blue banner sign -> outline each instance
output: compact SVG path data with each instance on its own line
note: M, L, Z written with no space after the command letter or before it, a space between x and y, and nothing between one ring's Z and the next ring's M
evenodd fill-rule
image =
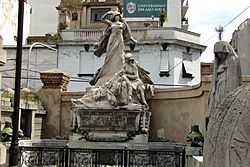
M124 0L123 10L123 16L126 17L150 17L154 16L155 17L159 17L159 15L160 11L164 9L165 11L167 8L167 0Z

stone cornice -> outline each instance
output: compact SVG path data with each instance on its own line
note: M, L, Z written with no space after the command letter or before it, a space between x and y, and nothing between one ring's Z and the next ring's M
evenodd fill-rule
M66 91L67 90L67 86L69 82L70 77L69 76L58 69L54 69L50 70L44 71L40 73L40 78L43 84L43 89L62 89L62 91Z

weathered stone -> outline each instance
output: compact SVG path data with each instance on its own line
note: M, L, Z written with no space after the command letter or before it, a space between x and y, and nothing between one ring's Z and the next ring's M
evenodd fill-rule
M215 42L214 49L215 57L214 64L213 79L211 84L211 88L209 98L208 113L208 117L211 117L214 113L217 107L226 95L239 86L242 85L242 80L240 62L238 56L235 52L233 48L228 42L224 41L220 41L216 43Z
M204 163L205 167L250 167L250 152L249 154L250 146L250 102L250 86L241 86L226 96L220 105L216 108L214 115L210 119L208 126L208 130L205 136L204 151Z
M62 118L64 114L67 114L67 112L60 112L62 111L61 106L61 94L62 92L67 90L67 85L70 79L68 75L58 69L54 69L50 70L44 71L40 73L40 77L43 83L43 87L37 93L40 99L43 106L46 110L47 115L46 116L44 122L44 129L53 129L51 130L44 130L44 134L43 134L45 138L58 136L65 135L65 133L62 133L62 129L60 129L63 121Z
M157 137L160 138L165 138L165 129L163 128L159 129L157 131Z
M203 167L203 156L188 156L187 159L187 167Z
M95 56L100 57L106 52L106 57L103 65L97 71L89 83L94 86L88 90L84 96L80 99L72 99L72 102L75 107L81 107L87 109L111 109L124 108L124 106L132 106L129 104L134 104L142 106L148 109L148 105L145 98L147 93L153 96L153 83L148 75L149 73L142 68L138 66L136 62L131 53L125 53L125 43L127 42L138 43L131 35L131 31L128 25L121 15L118 11L109 11L101 17L102 22L107 24L107 29L96 44L96 48L94 52Z
M104 109L81 109L79 108L75 110L75 116L72 121L74 122L73 127L75 127L74 131L79 134L81 134L81 138L77 139L83 139L91 141L124 141L131 140L136 134L141 133L147 133L149 128L150 117L151 113L147 111L130 110Z
M201 147L192 147L188 146L190 147L186 147L186 156L201 156L203 154L202 149Z

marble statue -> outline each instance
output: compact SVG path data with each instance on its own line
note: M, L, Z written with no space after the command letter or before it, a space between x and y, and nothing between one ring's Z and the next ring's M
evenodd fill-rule
M146 98L154 95L154 90L153 83L149 77L149 73L137 64L131 53L125 53L125 42L135 43L137 42L131 35L131 31L129 27L118 11L110 11L102 16L102 21L108 25L104 33L96 44L96 48L93 54L99 57L105 55L106 57L103 66L98 70L90 81L91 87L87 89L85 95L78 99L71 99L73 105L72 128L77 137L77 140L98 141L118 141L116 142L132 140L136 136L136 140L147 141L150 122L150 116L149 107L147 103Z
M213 114L216 108L225 96L230 92L242 84L241 69L239 59L237 55L234 51L232 47L228 42L224 41L220 41L214 44L214 50L215 57L214 62L214 68L213 77L210 90L208 106L209 106L208 113L208 119Z
M144 83L139 77L139 72L135 61L131 53L124 54L125 61L121 70L114 75L110 80L103 84L99 86L95 86L89 89L83 97L79 99L72 99L72 103L77 107L88 109L117 109L121 108L126 109L148 109L148 105L145 98L146 94L144 93L149 92L153 97L153 86L148 83Z
M204 167L250 167L250 120L250 102L250 87L242 85L234 90L226 96L222 102L218 106L215 110L214 114L210 117L207 131L205 136L205 140L203 150L203 163Z
M103 36L102 35L97 45L97 47L94 53L95 55L99 57L104 53L106 53L106 56L104 65L99 69L95 75L95 77L90 81L91 85L98 85L98 86L103 84L109 80L114 76L114 74L121 70L122 67L124 63L125 45L126 41L131 41L134 43L138 42L131 36L131 31L128 25L124 19L123 19L118 11L110 11L105 14L101 17L102 22L108 25L106 30ZM109 17L110 19L107 18Z
M145 109L149 108L145 98L149 96L153 96L153 83L150 79L148 75L149 73L138 65L135 61L132 54L129 53L125 54L125 43L128 41L135 43L137 42L131 35L131 31L128 25L124 19L123 19L118 11L110 11L103 15L101 20L108 25L107 29L103 35L97 43L96 49L93 53L98 57L105 53L106 53L106 57L103 66L99 69L97 71L93 78L91 79L90 84L93 85L86 93L82 98L78 99L72 99L72 103L77 107L88 109L106 109L129 108L137 109L142 107Z
M250 116L249 107L250 109L250 87L242 86L240 63L238 57L229 43L224 41L218 41L214 47L215 56L214 69L214 73L209 100L209 121L206 134L205 135L204 149L203 153L204 167L246 167L250 166L250 126L249 122Z
M135 96L136 94L138 98L141 103L147 106L147 103L145 99L145 93L144 95L145 89L145 87L143 83L139 77L139 74L137 66L134 59L132 55L132 54L127 53L125 56L125 65L124 63L123 69L120 73L127 86L128 90L128 102L132 102L133 96L133 91L135 91Z

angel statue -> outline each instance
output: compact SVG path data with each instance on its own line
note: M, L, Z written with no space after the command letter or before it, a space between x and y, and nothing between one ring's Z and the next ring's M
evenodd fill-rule
M128 25L124 19L123 19L118 11L110 11L105 14L101 17L102 22L108 25L106 31L105 29L105 33L100 37L99 43L98 41L96 45L96 51L95 49L94 54L98 57L102 56L103 53L106 53L105 63L104 64L97 72L93 78L90 82L91 85L101 85L108 81L109 80L114 76L114 74L121 70L123 66L124 62L125 48L125 43L129 41L130 41L134 43L138 42L131 36L131 31Z
M96 45L96 49L94 52L95 55L99 57L106 53L106 57L103 66L99 69L97 71L92 79L91 78L90 84L93 85L86 93L82 98L78 99L72 99L72 102L76 107L96 109L116 109L124 108L137 109L142 110L140 109L148 110L148 105L146 101L146 97L153 96L153 83L149 77L149 73L138 65L130 52L125 54L125 43L129 41L134 43L138 42L131 36L131 31L128 25L122 17L118 11L110 11L103 15L101 20L108 25L108 26L104 34L100 38Z

